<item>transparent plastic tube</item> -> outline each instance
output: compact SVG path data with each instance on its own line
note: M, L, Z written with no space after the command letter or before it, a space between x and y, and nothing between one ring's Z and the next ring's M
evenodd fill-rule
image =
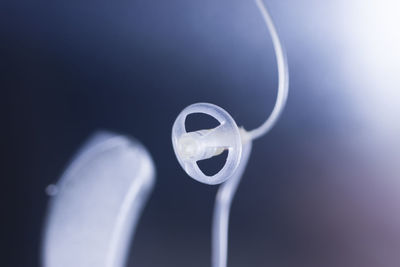
M229 218L231 205L239 184L242 177L249 158L252 146L252 142L249 142L243 146L242 155L242 159L235 173L231 178L221 185L216 196L213 219L212 234L212 267L223 267L227 266L228 242Z
M212 230L212 267L227 267L228 245L229 218L231 205L249 158L252 145L252 140L260 137L266 134L275 124L281 115L287 101L289 81L288 80L288 66L285 53L271 17L265 5L262 0L255 0L270 33L275 51L278 70L278 88L277 99L273 110L267 120L259 127L246 133L249 137L243 145L242 156L240 163L232 177L220 186L216 197L214 211Z
M262 0L255 0L267 27L269 31L273 44L275 52L278 71L278 90L276 102L272 111L270 115L266 121L259 127L248 132L252 139L258 138L266 134L275 124L279 118L286 104L287 100L289 84L288 65L286 55L278 34L274 24L270 15L265 5Z

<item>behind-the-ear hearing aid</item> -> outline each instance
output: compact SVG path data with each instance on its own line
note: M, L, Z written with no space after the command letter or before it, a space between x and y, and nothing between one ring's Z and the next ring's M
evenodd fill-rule
M180 164L189 176L202 183L213 185L225 182L218 191L214 210L212 252L212 267L226 267L227 263L228 231L228 226L231 203L243 173L249 157L253 140L266 134L275 124L283 111L288 96L288 66L285 54L280 40L271 17L262 0L255 0L271 36L275 52L279 78L278 83L278 91L275 105L269 117L260 127L250 131L238 127L233 118L223 109L215 105L206 103L199 103L188 106L178 116L173 125L172 132L172 142L175 153ZM215 128L188 132L185 125L187 116L194 113L202 113L214 117L220 124ZM198 161L211 158L220 154L225 150L229 151L225 164L219 172L210 176L205 174L198 166Z
M127 258L131 241L143 208L155 183L155 170L153 161L146 148L136 140L125 136L106 132L100 132L93 136L79 151L56 184L48 186L46 190L51 197L43 237L42 257L43 267L124 267Z

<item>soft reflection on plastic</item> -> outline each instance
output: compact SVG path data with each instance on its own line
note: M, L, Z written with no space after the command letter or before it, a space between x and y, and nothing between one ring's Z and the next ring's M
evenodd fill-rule
M147 151L138 143L127 138L106 133L101 133L92 138L84 147L66 170L57 185L52 185L47 188L47 192L53 195L49 211L43 246L43 262L45 267L102 267L121 267L125 262L130 241L143 206L154 184L154 165Z

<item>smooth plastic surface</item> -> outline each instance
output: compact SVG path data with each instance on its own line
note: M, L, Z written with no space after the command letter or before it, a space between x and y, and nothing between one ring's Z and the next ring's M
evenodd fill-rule
M43 241L43 267L120 267L124 266L130 242L143 207L153 186L155 179L154 165L148 153L143 146L137 142L122 136L107 133L103 133L95 136L84 146L66 170L56 185L49 186L47 191L53 195L48 212L47 221Z
M265 122L259 127L248 132L252 139L258 138L264 135L269 132L276 123L280 117L285 107L287 100L289 88L289 79L288 64L286 54L283 46L275 26L266 6L262 0L255 0L255 1L265 23L267 27L272 40L273 45L277 64L278 74L278 91L276 101L273 109L271 113Z
M283 111L287 101L289 81L288 77L288 65L285 53L281 42L272 19L263 1L261 0L255 0L256 4L269 31L273 44L275 52L278 70L278 91L275 105L270 115L261 126L251 131L247 132L242 128L239 130L235 122L229 114L220 107L210 104L201 103L192 105L183 110L176 120L173 126L172 139L174 149L179 162L188 175L200 182L208 184L217 184L226 181L220 188L217 194L214 211L213 226L212 253L212 267L227 267L229 215L231 204L244 171L250 154L253 140L266 134L275 125ZM204 113L213 116L222 124L214 129L187 133L185 126L186 116L192 113ZM209 158L220 153L225 149L229 149L229 153L225 164L221 171L213 176L207 176L198 168L197 161L202 159Z
M218 267L227 266L228 244L228 236L230 211L232 203L234 197L248 162L252 146L250 141L243 146L242 157L241 161L233 176L231 178L221 185L216 196L213 219L212 232L212 267Z
M188 106L178 116L173 126L172 133L172 141L174 150L178 160L183 169L194 179L200 182L208 184L218 184L224 182L232 176L239 164L241 158L242 148L242 141L240 131L232 117L223 109L215 105L207 103L199 103ZM213 117L221 124L215 128L208 130L202 130L188 133L185 126L185 122L188 115L195 113L203 113ZM205 175L198 166L197 161L215 156L222 152L225 149L229 150L226 162L222 169L214 175L210 176Z

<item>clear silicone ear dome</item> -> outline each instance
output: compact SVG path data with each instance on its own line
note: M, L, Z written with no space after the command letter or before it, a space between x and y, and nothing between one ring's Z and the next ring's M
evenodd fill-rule
M180 113L174 123L172 130L172 142L175 153L180 164L187 174L197 181L208 184L218 184L223 182L233 175L239 164L242 152L242 141L239 129L232 117L223 109L215 105L207 103L198 103L189 106ZM185 124L187 116L194 113L202 113L213 117L221 124L215 128L191 132L187 132ZM223 152L224 150L228 150L228 155L225 164L219 172L211 176L206 175L198 166L197 161L213 157Z

